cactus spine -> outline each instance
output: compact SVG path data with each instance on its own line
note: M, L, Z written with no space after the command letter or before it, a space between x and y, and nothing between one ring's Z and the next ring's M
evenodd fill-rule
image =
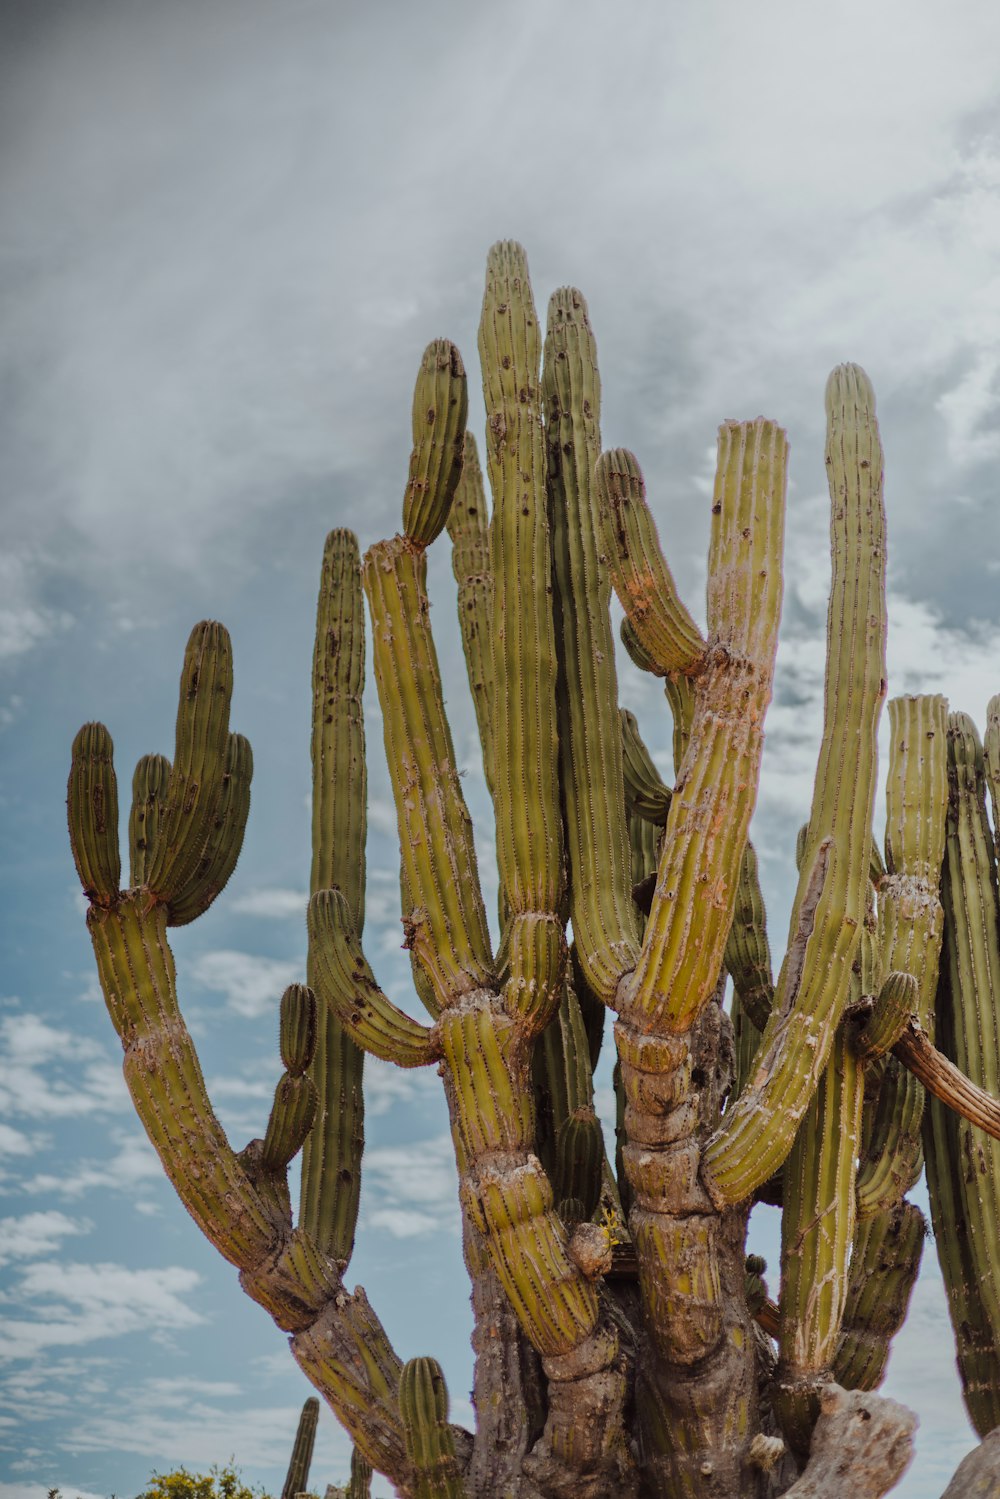
M918 1170L923 1086L934 1096L922 1123L936 1230L970 1409L981 1430L1000 1421L1000 1295L993 1271L996 1169L1000 1119L993 995L1000 955L994 843L985 819L985 784L1000 798L1000 697L989 704L985 762L969 720L945 717L939 697L893 702L885 865L871 841L877 726L886 688L882 455L871 385L857 365L834 370L826 394L832 557L823 737L786 951L774 977L756 854L749 840L781 610L787 438L770 419L723 423L712 499L706 633L681 601L661 549L638 461L622 448L600 454L600 382L587 302L573 287L552 296L543 345L523 250L505 241L490 252L480 328L492 517L467 422L466 370L450 341L429 344L417 375L401 534L361 551L350 531L331 531L324 551L313 668L313 838L305 983L289 987L280 1004L281 1075L263 1138L234 1151L215 1117L180 1009L166 929L200 917L235 869L249 807L251 747L229 727L233 652L220 624L197 625L185 654L173 760L147 755L136 768L129 831L131 888L120 891L116 784L108 730L87 724L72 746L68 822L99 973L136 1108L185 1206L289 1338L296 1361L355 1441L351 1492L361 1495L375 1466L406 1496L725 1499L811 1492L823 1453L846 1443L845 1472L897 1474L910 1427L887 1404L829 1388L832 1379L865 1392L878 1384L917 1269L922 1219L902 1197ZM406 1068L437 1064L450 1114L475 1321L475 1437L449 1423L442 1372L430 1357L401 1363L362 1290L345 1288L360 1198L364 1052ZM425 1022L388 999L364 953L366 763L362 705L365 599L399 833L404 927ZM496 826L502 932L494 954L430 621L426 551L447 526L459 593L460 628ZM625 614L621 640L635 663L662 679L673 722L674 786L663 783L630 715L620 713L608 603L612 587ZM753 1197L783 1202L783 1265L778 1308L743 1243ZM617 1180L608 1161L592 1093L607 1008L616 1014ZM303 1151L299 1222L294 1222L287 1167ZM864 1466L876 1432L894 1449L893 1462ZM807 1469L797 1484L772 1416ZM726 972L733 980L732 1020L723 1009Z

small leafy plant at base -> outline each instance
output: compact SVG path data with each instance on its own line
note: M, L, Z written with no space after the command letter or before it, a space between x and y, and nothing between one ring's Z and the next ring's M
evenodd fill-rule
M208 1475L195 1474L182 1467L170 1473L152 1473L148 1487L136 1499L272 1499L263 1488L253 1488L244 1483L238 1469L232 1460L224 1466L213 1465Z

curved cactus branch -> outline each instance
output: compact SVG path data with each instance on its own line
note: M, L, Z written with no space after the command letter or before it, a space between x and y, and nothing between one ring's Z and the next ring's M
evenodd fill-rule
M411 541L421 547L428 547L445 527L461 475L468 404L466 373L458 349L447 339L432 341L425 351L414 389L412 420L414 444L403 505L404 532Z

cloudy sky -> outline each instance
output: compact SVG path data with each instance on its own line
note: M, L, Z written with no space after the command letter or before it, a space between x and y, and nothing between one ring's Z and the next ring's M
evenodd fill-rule
M325 531L351 524L365 545L396 529L408 454L410 393L423 346L436 335L454 338L473 372L485 250L500 236L526 244L538 302L566 281L585 290L602 357L605 444L635 448L678 581L697 613L702 594L715 430L720 419L768 414L788 428L792 451L784 631L756 830L776 947L787 923L791 840L808 807L819 717L828 554L822 443L824 378L840 360L862 362L875 382L886 452L891 566L890 691L939 690L979 719L1000 681L996 477L1000 461L1000 9L972 0L946 10L928 0L676 5L510 0L504 10L443 0L366 6L308 0L5 0L0 9L0 460L5 544L0 561L0 805L5 853L0 1044L1 1499L136 1494L151 1469L237 1459L251 1480L279 1486L306 1386L277 1334L177 1205L131 1111L96 984L64 828L68 747L80 722L99 717L112 728L124 777L141 752L170 751L177 676L189 626L207 615L229 624L237 662L234 722L255 747L254 811L240 867L223 899L175 942L183 1000L222 1120L238 1144L261 1132L277 1073L276 1003L284 984L303 975L307 834L309 678L316 585ZM432 1351L444 1362L458 1419L468 1419L468 1332L446 1123L435 1080L371 1065L362 1235L354 1265L403 1357ZM933 1245L886 1386L921 1413L919 1456L899 1495L933 1499L971 1440L958 1396ZM408 1003L396 903L396 844L374 692L368 688L371 787L367 948L386 988ZM435 620L470 803L482 814L485 800L456 640L448 556L432 557ZM670 724L650 683L623 669L622 692L667 771ZM347 1443L324 1414L312 1481L320 1487L346 1473Z

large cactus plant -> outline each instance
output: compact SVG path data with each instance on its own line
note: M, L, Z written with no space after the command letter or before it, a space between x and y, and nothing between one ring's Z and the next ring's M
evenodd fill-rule
M285 1333L299 1366L349 1430L358 1454L409 1496L700 1496L835 1494L833 1467L861 1494L886 1492L908 1461L912 1421L873 1391L917 1274L924 1223L905 1195L920 1172L925 1087L936 1099L923 1124L938 1245L951 1299L969 1408L981 1432L1000 1418L1000 1269L994 1233L1000 1069L991 998L1000 969L995 854L984 812L985 784L1000 792L1000 708L992 702L985 760L971 724L934 697L893 701L884 861L873 842L877 727L887 692L883 464L872 386L856 365L835 369L826 390L832 557L823 732L788 939L775 977L750 829L757 791L781 610L787 438L766 419L722 424L712 502L705 634L679 597L661 549L635 457L600 447L600 382L587 304L575 289L555 292L543 335L520 246L501 242L490 252L480 332L491 514L467 417L466 369L452 343L431 343L418 371L401 533L361 554L351 532L333 530L324 550L313 672L313 843L306 979L281 999L281 1076L264 1136L235 1152L215 1118L179 1005L167 929L202 915L234 870L249 806L250 746L228 727L232 652L220 624L196 626L183 664L174 761L148 756L135 773L127 889L122 887L111 739L102 725L86 725L73 746L68 820L99 972L136 1108L183 1203ZM360 1198L365 1052L407 1068L437 1063L451 1114L474 1322L476 1432L449 1424L442 1372L430 1357L403 1365L365 1295L346 1283ZM389 1001L365 957L364 595L399 829L403 917L423 1022ZM424 589L427 550L448 529L459 588L459 621L495 819L502 936L493 949ZM624 609L623 642L635 662L663 680L673 725L675 785L663 785L632 716L618 710L611 588ZM744 1259L748 1214L758 1198L782 1204L781 1293L770 1301L759 1259ZM611 1010L620 1132L609 1150L594 1110L592 1076ZM302 1148L301 1211L293 1223L286 1172ZM945 934L939 1052L933 1042L941 932Z

